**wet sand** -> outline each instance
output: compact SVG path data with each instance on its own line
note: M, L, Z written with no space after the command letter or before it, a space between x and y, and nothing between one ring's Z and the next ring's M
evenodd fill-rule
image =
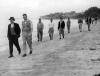
M15 57L11 58L7 58L8 56L8 51L1 52L0 57L0 76L92 76L95 74L96 74L100 73L100 23L96 24L95 26L95 24L91 25L91 30L89 33L87 30L87 25L83 25L83 32L79 32L78 27L77 27L73 29L72 30L70 34L65 33L65 38L60 40L58 35L57 33L54 37L54 40L50 41L48 37L41 43L42 42L33 42L33 54L23 58L24 57L20 57L22 56L17 55L17 51L14 52Z

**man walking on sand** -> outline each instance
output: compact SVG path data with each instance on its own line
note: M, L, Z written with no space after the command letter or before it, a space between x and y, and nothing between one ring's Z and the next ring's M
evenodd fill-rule
M37 24L37 35L38 41L42 41L43 37L43 33L44 25L41 20L41 18L39 18L39 22Z
M54 28L54 23L52 18L51 17L49 24L49 29L48 33L49 33L50 40L53 40Z
M15 45L17 49L19 54L21 54L21 50L19 44L18 39L20 36L21 28L20 30L19 24L18 24L14 22L15 20L15 18L14 17L10 17L9 21L10 19L10 24L8 26L8 34L7 35L9 42L10 56L8 58L14 57L13 56L13 43Z
M91 17L89 17L88 20L88 31L91 31Z
M60 17L60 21L58 22L58 26L59 34L60 38L58 39L61 39L61 34L64 39L64 35L65 23L62 17Z
M70 29L71 23L70 18L68 16L67 27L68 33L70 33Z
M27 18L27 14L23 14L23 17L24 21L22 21L22 32L23 46L23 50L24 52L23 57L27 56L26 51L26 43L27 43L30 49L30 50L29 54L32 54L32 37L33 27L32 22L28 19Z
M82 28L83 20L80 18L78 21L79 27L79 31L82 32Z

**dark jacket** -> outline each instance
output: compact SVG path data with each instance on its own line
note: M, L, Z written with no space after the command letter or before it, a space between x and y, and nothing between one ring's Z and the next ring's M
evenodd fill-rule
M58 25L58 31L60 28L63 29L65 28L65 22L63 20L61 24L59 20Z
M15 23L14 24L14 30L16 34L15 37L19 38L20 36L21 30L19 26L19 24ZM12 38L11 31L11 24L9 24L8 27L8 31L7 35L8 39Z

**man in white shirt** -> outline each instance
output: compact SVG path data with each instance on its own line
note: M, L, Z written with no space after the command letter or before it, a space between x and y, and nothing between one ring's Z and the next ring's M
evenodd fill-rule
M48 33L49 33L50 40L53 40L54 29L54 25L53 20L51 17L49 25L49 29Z
M30 49L29 55L30 54L32 54L32 36L33 26L31 21L27 19L27 14L23 14L23 17L24 21L22 21L22 32L23 44L23 48L24 52L23 57L27 56L26 51L26 43L27 43Z

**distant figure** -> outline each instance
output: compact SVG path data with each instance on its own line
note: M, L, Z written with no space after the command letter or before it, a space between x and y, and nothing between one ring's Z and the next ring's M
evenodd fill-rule
M49 33L50 40L53 40L54 28L54 23L52 18L51 17L49 25L49 29L48 33Z
M37 35L38 41L42 41L43 37L43 33L44 25L41 20L41 18L39 18L39 22L37 24Z
M82 28L83 20L81 18L78 20L79 28L80 32L82 32Z
M94 21L94 18L91 18L91 22L93 25Z
M88 31L91 31L91 27L90 29L91 25L91 18L92 17L88 18Z
M88 16L85 20L85 22L88 26Z
M18 24L14 22L15 20L15 18L14 17L10 17L9 21L10 19L10 24L8 26L8 34L7 35L9 42L10 56L8 58L14 57L13 56L13 43L15 45L17 49L19 54L21 54L21 50L19 44L18 39L20 36L21 28L20 30L19 24Z
M64 39L64 35L65 23L62 17L60 17L60 21L58 22L58 26L59 34L60 38L58 39L61 39L61 34Z
M70 29L71 23L70 18L68 16L67 27L68 33L70 33Z
M26 47L27 47L26 45L27 43L30 49L29 55L30 54L32 54L32 37L33 27L32 22L28 19L27 18L27 14L23 14L23 17L24 21L22 21L22 32L23 46L23 50L24 52L23 57L27 56L26 51Z
M97 20L98 20L96 16L95 18L95 24L97 24Z

